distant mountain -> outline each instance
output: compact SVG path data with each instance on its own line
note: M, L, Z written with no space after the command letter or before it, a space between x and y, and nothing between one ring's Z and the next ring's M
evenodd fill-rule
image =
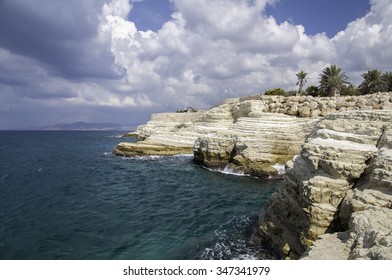
M83 131L87 130L88 131L93 131L91 130L100 131L108 131L112 130L123 131L131 131L135 130L136 126L125 126L113 123L94 123L80 122L76 122L74 123L60 123L53 125L37 127L31 128L34 130L64 130Z

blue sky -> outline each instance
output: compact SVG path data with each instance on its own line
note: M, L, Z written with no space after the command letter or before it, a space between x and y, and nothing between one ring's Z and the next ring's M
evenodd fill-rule
M368 0L280 0L275 3L266 6L266 15L272 16L280 23L287 21L297 24L303 25L307 34L313 35L324 32L331 38L338 32L345 29L348 23L356 19L365 15L370 9L370 4ZM161 28L164 23L170 19L175 7L169 0L145 0L135 2L132 10L128 18L133 21L139 30L145 31L150 29L156 31Z
M361 74L369 69L392 70L392 4L390 0L307 0L146 0L142 1L114 0L51 0L1 0L0 5L0 129L7 129L82 121L89 122L108 122L124 124L138 124L147 121L151 113L169 111L190 106L202 109L209 108L227 98L259 93L273 87L280 87L289 90L296 88L296 73L302 70L309 73L307 86L317 85L319 73L327 66L335 64L343 68L351 82L358 85L361 81Z
M326 32L329 37L333 37L338 32L345 29L348 23L360 17L363 17L370 9L370 4L368 0L281 0L274 5L267 6L266 11L267 15L274 16L278 22L282 22L288 20L295 24L300 24L304 26L307 34L314 35L318 33Z
M163 24L171 19L171 15L174 11L175 7L170 1L166 0L145 0L143 1L135 2L131 12L128 16L128 19L134 22L138 30L146 31L147 30L152 30L156 31L161 28Z

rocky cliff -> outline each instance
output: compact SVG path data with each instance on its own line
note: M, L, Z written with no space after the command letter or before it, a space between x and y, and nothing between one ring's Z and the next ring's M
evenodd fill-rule
M329 113L356 110L392 108L390 94L382 93L369 96L317 98L309 96L280 97L259 95L225 100L221 105L212 108L205 112L172 113L154 114L146 125L139 126L135 134L141 141L137 143L120 143L113 152L121 156L150 155L169 155L189 153L194 153L195 161L209 168L231 168L241 172L259 176L265 174L278 174L277 164L283 164L299 153L301 146L319 119Z
M113 152L118 155L124 156L147 155L170 155L194 152L195 162L211 168L229 168L252 175L277 174L277 164L285 164L288 169L281 184L269 200L259 219L259 232L263 240L269 243L282 258L335 259L392 259L392 126L392 93L378 93L366 96L317 98L306 96L293 97L257 96L229 99L205 112L154 114L147 124L139 127L134 134L142 141L135 143L120 143Z
M199 112L177 113L165 113L153 114L149 122L145 125L140 125L135 132L127 134L129 136L133 136L137 137L139 141L137 143L127 142L120 143L113 151L116 155L129 157L133 156L154 155L165 155L188 154L192 153L192 148L195 140L198 135L197 132L193 131L195 121L196 121L204 114L204 110Z
M358 111L329 114L320 121L303 146L291 169L286 173L283 183L269 200L260 218L260 234L269 241L282 257L298 258L306 252L307 258L347 259L352 258L375 258L388 259L392 258L392 223L391 219L392 191L392 164L391 135L392 111Z

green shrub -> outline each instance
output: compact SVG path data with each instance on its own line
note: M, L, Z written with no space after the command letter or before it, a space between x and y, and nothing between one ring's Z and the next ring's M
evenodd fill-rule
M296 90L289 90L291 91L286 91L285 96L296 96L298 91Z
M360 93L359 89L355 86L350 84L349 86L344 86L341 90L341 95L344 96L352 96L359 95Z
M306 94L309 95L314 96L312 97L320 96L320 91L318 87L316 86L309 86L306 90Z
M283 89L279 88L274 88L272 89L266 90L264 94L267 95L276 95L285 96L286 93Z

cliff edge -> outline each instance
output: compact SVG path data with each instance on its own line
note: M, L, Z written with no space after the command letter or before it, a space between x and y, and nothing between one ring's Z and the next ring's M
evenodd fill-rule
M276 175L285 163L300 153L301 147L316 124L321 118L331 113L338 112L367 110L392 109L391 94L386 92L365 96L328 97L296 96L288 97L255 95L241 98L235 98L227 99L221 104L206 111L179 113L169 113L153 114L150 121L145 125L141 125L132 135L137 136L140 141L136 143L120 143L113 151L116 155L123 156L193 154L196 162L209 168L218 169L230 168L236 171L256 176L269 175Z
M121 143L114 149L114 153L121 156L154 155L168 155L193 153L196 162L209 168L221 169L230 168L235 171L257 176L278 174L281 167L285 165L287 170L282 183L268 201L259 218L259 234L282 258L299 259L392 259L392 93L378 93L371 95L315 98L308 96L282 97L274 96L255 96L229 99L207 111L180 113L154 114L146 125L140 126L134 134L141 140L136 143Z
M283 183L268 201L260 217L259 232L283 258L299 259L302 255L307 259L392 259L392 148L391 128L392 120L392 111L360 111L329 114L320 121L303 146L291 169L285 174Z

